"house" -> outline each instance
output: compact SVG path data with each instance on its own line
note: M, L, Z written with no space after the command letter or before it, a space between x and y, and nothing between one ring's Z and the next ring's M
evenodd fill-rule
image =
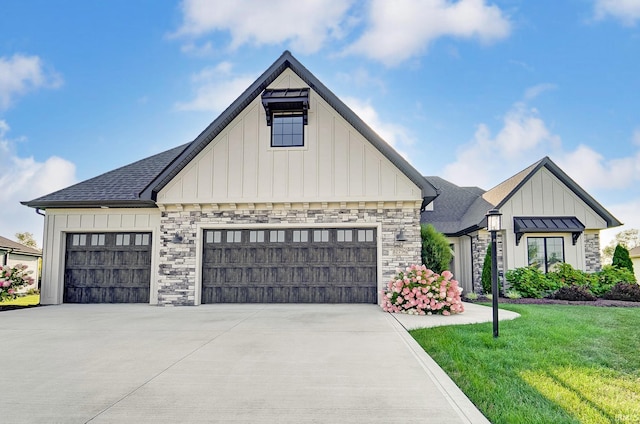
M454 272L466 290L477 290L488 237L482 228L486 210L499 207L506 223L500 238L500 268L505 269L528 264L527 246L540 246L540 256L548 259L562 247L562 259L585 271L599 267L599 230L620 223L547 158L487 192L478 188L462 188L436 177L424 177L288 52L284 52L265 72L193 141L23 204L45 212L43 270L41 304L119 302L133 302L163 305L194 305L225 302L378 303L381 290L399 268L420 261L420 222L430 222L450 238L455 253Z
M460 187L436 176L424 177L442 193L422 213L422 222L431 224L448 237L454 251L453 272L461 282L465 291L481 291L481 276L483 263L490 240L490 234L486 229L486 214L488 210L496 208L502 213L502 229L497 235L497 249L498 269L503 286L505 270L532 265L536 265L544 272L550 271L555 263L564 262L586 272L594 272L600 270L600 230L622 225L619 221L565 173L547 156L488 191L475 187Z
M0 266L7 266L12 267L19 264L27 265L26 271L31 271L30 275L34 280L34 284L20 290L25 291L31 289L37 289L38 285L39 264L42 253L40 250L26 246L20 243L16 242L4 237L0 236Z
M640 246L630 249L629 251L630 257L632 261L634 270L635 277L637 282L640 283Z
M44 260L41 296L42 304L113 302L141 302L162 305L194 305L223 302L337 302L376 303L384 283L398 268L420 261L420 213L438 194L431 184L287 51L282 54L245 92L191 142L23 204L44 211Z

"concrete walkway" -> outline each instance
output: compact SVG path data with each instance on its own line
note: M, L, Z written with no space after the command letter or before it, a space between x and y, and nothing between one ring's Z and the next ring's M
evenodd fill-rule
M10 423L160 423L191 423L204 422L237 423L369 423L413 422L486 423L486 419L409 335L404 327L429 326L444 317L416 317L386 314L376 305L205 305L197 307L163 308L144 305L63 305L0 312L0 356L4 359L0 376L0 421ZM491 309L470 305L466 320L491 319ZM446 317L451 323L460 317Z

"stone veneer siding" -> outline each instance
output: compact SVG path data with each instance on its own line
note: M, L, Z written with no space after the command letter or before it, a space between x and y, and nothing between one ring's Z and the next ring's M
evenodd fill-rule
M243 225L286 226L293 224L325 224L329 227L333 224L381 224L381 233L377 235L381 242L382 250L381 255L382 281L378 281L379 290L395 273L397 268L403 268L413 263L420 263L420 215L418 209L408 208L386 209L305 209L301 210L284 208L267 210L245 209L216 211L192 210L171 210L167 208L161 215L161 245L159 255L158 305L195 305L196 284L202 284L196 281L197 256L202 253L196 251L196 239L202 236L202 230L198 231L198 223L203 229L210 225L243 228ZM408 241L396 242L396 236L401 228ZM180 244L172 243L176 232L184 238Z
M601 271L600 239L599 233L587 233L583 233L585 250L585 271L590 273Z
M487 249L491 241L491 236L489 232L477 232L472 237L472 253L473 261L472 270L473 286L476 292L479 293L483 292L482 285L482 271ZM504 268L503 251L503 240L502 233L497 233L498 273L499 277L498 284L502 286L502 290L504 291L505 285Z

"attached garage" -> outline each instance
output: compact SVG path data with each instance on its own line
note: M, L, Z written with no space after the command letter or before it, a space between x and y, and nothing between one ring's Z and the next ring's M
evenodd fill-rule
M151 233L130 233L69 233L66 237L66 246L63 302L68 303L148 303L150 299L151 251Z
M371 228L296 228L292 229L261 229L205 230L203 236L202 303L377 303L377 251L376 230Z

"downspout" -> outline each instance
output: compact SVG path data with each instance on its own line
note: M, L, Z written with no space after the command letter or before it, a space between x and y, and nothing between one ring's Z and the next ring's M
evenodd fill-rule
M12 253L13 253L15 249L11 248L8 248L5 252L3 257L3 261L2 266L6 266L8 262L8 256Z
M40 208L36 208L35 211L38 215L40 215L44 217L46 216L45 213L42 212Z
M474 277L474 268L473 247L473 238L472 236L468 234L463 234L468 237L469 237L470 241L470 254L471 274L472 292L474 292L475 294Z

